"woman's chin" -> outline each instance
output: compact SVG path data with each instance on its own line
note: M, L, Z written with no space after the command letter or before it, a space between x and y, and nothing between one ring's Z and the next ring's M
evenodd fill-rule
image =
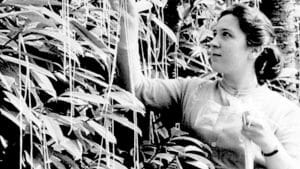
M209 58L209 63L211 67L215 72L222 73L221 68L220 70L220 65L216 64L218 63L213 60L215 59Z

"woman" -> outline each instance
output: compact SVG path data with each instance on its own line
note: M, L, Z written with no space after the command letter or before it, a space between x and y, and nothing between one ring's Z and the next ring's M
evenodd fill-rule
M269 169L295 169L300 167L300 122L300 112L299 107L278 94L270 90L264 85L265 81L275 78L280 72L282 66L274 44L274 35L271 23L260 11L243 5L237 4L222 12L214 29L214 37L210 45L210 63L214 71L222 74L222 79L211 82L205 81L198 78L177 79L173 80L147 79L142 76L138 60L137 34L138 30L137 14L132 1L128 1L128 14L123 21L118 53L118 61L121 77L127 89L133 88L137 96L147 107L162 110L182 110L182 124L193 133L202 141L212 146L214 156L223 168L245 168L244 151L253 155L255 166L262 166ZM250 140L250 144L244 145ZM128 37L132 38L129 43ZM129 79L134 79L131 83Z

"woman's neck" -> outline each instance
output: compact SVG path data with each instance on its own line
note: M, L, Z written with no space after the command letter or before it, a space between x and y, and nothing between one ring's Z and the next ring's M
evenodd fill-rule
M257 78L255 74L251 73L252 74L245 74L241 76L237 77L226 75L224 75L222 81L223 85L234 90L247 90L252 88L256 88L258 85Z

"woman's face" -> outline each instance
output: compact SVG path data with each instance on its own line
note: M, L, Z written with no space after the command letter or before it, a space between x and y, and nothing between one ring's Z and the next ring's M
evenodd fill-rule
M244 70L250 65L249 59L248 55L252 53L249 47L247 47L246 38L245 34L240 28L238 20L235 16L229 14L220 18L213 31L215 36L211 43L210 54L210 60L212 68L217 72L227 74L231 74L236 72L240 72Z

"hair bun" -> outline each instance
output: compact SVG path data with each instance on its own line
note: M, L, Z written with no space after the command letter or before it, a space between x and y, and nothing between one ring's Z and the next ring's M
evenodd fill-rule
M264 83L267 80L271 80L275 78L280 74L282 67L282 60L280 56L280 54L277 48L276 47L268 46L269 47L265 47L259 57L256 59L255 64L255 68L258 79L260 83Z

